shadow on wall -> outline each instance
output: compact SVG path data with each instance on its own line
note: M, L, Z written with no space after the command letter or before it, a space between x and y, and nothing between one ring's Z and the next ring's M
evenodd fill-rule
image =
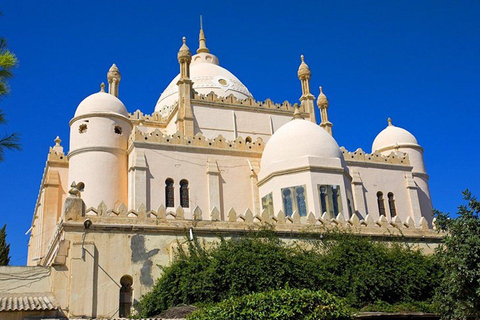
M151 258L159 252L159 249L155 249L147 251L145 247L145 239L143 235L134 235L131 239L132 263L142 263L140 278L140 282L142 285L150 287L153 286L154 281L151 274L153 262L152 263Z

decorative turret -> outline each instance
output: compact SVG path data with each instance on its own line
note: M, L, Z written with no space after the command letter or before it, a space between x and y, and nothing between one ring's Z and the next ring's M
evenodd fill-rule
M119 89L119 84L121 80L121 74L119 70L116 65L117 64L112 64L107 74L107 76L109 87L109 93L115 96L116 97L118 97Z
M408 154L410 163L412 167L412 173L415 184L411 184L411 188L418 189L418 198L420 203L421 215L431 222L432 218L433 218L431 214L432 208L428 181L429 177L426 171L423 156L423 149L419 144L415 136L406 130L392 124L392 119L388 117L387 122L388 124L386 128L379 133L372 144L372 152L378 152L386 156L398 151ZM417 209L411 209L414 211ZM415 218L415 213L413 215Z
M321 120L320 126L332 135L332 128L333 124L328 120L328 108L329 104L328 100L326 96L323 92L322 85L318 88L320 89L320 93L317 100L317 105L320 110Z
M192 58L191 52L186 44L186 37L182 38L183 43L177 55L180 66L180 76L177 85L179 89L179 102L178 113L176 121L177 131L182 132L186 136L192 137L194 134L194 122L193 113L191 105L191 100L193 91L192 86L193 83L190 78L190 65Z
M305 63L303 54L301 56L301 63L298 69L298 77L301 82L302 91L302 95L300 98L301 104L304 108L310 115L309 120L316 123L315 113L314 106L314 96L310 93L309 80L310 82L311 73L309 68L307 64Z
M107 73L110 93L104 92L104 85L100 85L102 90L89 96L82 101L77 108L74 116L70 123L70 151L68 155L69 163L69 184L81 181L85 184L85 190L82 194L82 198L85 203L86 207L97 207L102 201L109 207L116 208L122 203L127 203L127 165L128 161L127 150L128 139L132 128L132 124L128 117L126 106L115 95L121 75L114 64ZM57 145L52 149L60 149Z

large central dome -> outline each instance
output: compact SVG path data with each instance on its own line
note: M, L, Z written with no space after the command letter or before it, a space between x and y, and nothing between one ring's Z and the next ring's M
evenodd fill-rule
M221 97L226 97L231 94L237 98L242 100L252 96L246 86L236 77L229 71L219 65L218 57L210 53L206 47L202 48L202 41L201 46L196 55L192 56L192 61L190 67L190 78L193 82L193 89L201 94L208 94L213 91L217 95ZM178 99L178 88L177 83L181 75L177 75L164 90L156 104L155 111L158 111L162 114L166 114Z

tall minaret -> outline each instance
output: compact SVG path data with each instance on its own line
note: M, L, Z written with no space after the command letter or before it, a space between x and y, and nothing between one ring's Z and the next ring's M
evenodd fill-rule
M186 38L183 36L183 43L177 55L180 68L180 77L177 83L179 90L179 97L178 114L176 122L177 126L177 131L182 132L186 136L194 137L194 119L191 105L192 91L193 93L192 85L193 83L190 78L190 73L191 53L186 43Z
M113 96L118 97L119 91L119 84L121 80L121 74L119 70L116 65L117 64L112 64L107 74L107 77L109 86L108 90L110 94L115 95Z
M320 85L320 93L317 100L317 105L320 110L321 120L320 126L332 135L332 128L333 124L328 120L328 109L329 103L327 98L323 91L322 87Z
M309 82L311 77L311 73L309 68L307 64L305 63L303 54L301 56L301 63L298 70L298 77L301 82L302 91L302 95L300 98L301 104L305 111L309 113L309 120L316 123L315 111L314 106L314 96L310 92Z

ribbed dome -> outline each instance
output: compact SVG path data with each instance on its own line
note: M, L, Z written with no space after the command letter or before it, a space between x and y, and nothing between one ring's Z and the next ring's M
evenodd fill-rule
M116 97L114 95L103 92L98 92L91 95L84 99L78 106L75 113L75 117L93 113L97 113L116 114L128 117L128 113L126 108L124 104Z
M231 94L240 99L245 99L252 96L246 86L236 77L230 72L219 65L218 58L212 54L203 52L193 56L190 68L190 78L193 82L193 89L201 94L207 94L212 91L220 97L226 97ZM170 83L161 95L154 110L163 113L168 113L169 108L178 100L178 88L177 83L181 75L177 75Z
M391 121L388 126L378 134L374 141L372 145L372 152L396 147L397 146L419 146L417 140L411 133L404 129L393 125L392 126Z
M261 167L263 172L270 171L269 166L273 164L284 162L284 163L291 162L287 165L290 167L292 162L304 157L331 159L340 159L343 164L343 155L337 143L333 137L323 129L317 125L307 120L301 119L294 119L281 127L274 133L266 145L261 160Z

